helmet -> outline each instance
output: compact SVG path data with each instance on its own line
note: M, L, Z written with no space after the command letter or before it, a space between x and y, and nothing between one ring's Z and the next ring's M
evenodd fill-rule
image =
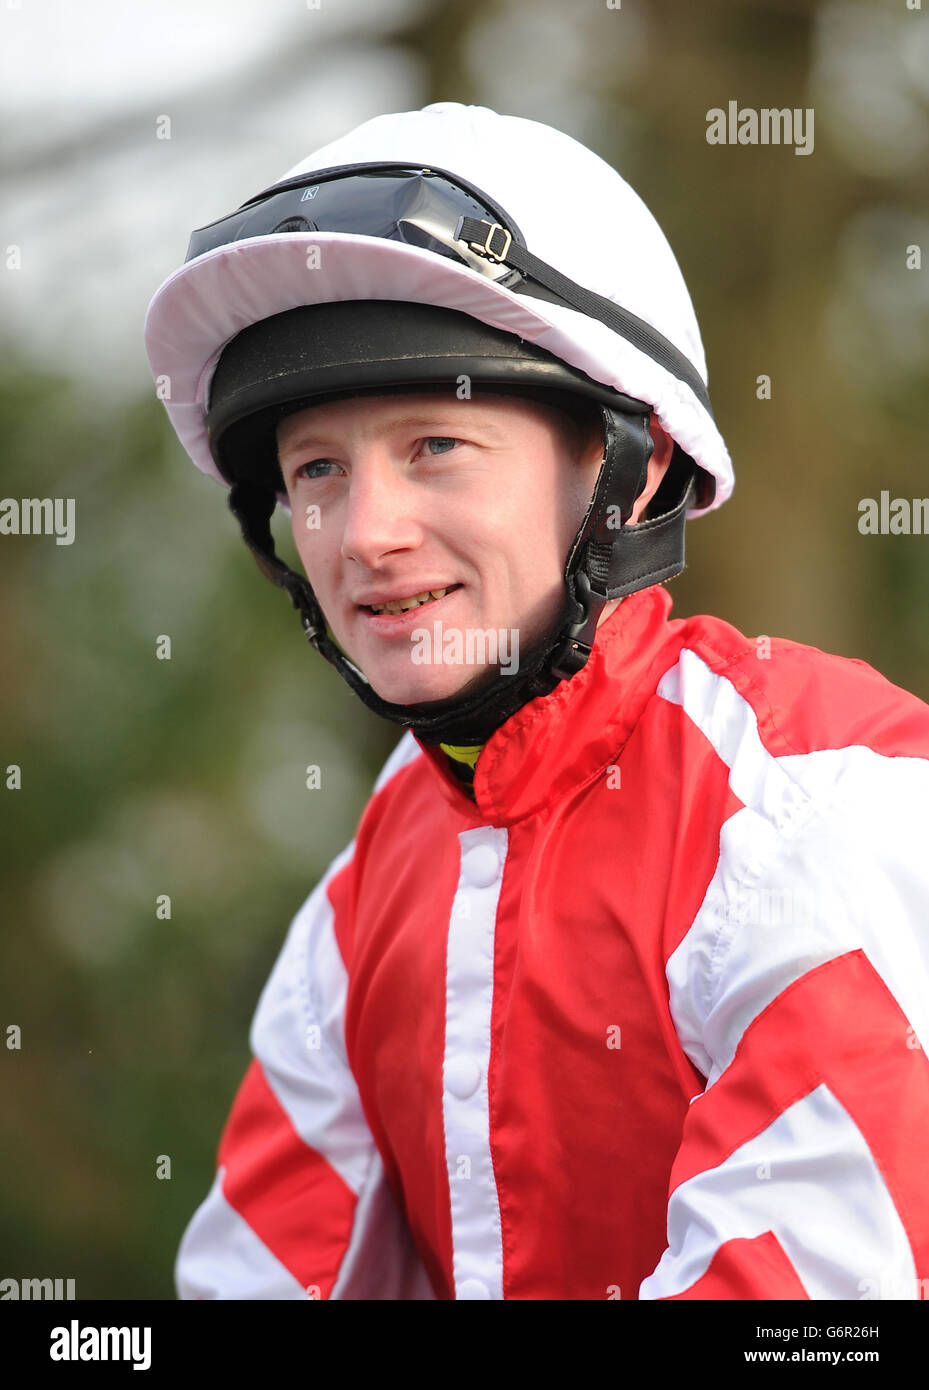
M684 569L683 522L725 502L734 485L730 460L709 406L703 349L689 294L670 247L648 209L618 173L577 141L541 123L448 102L376 118L314 153L237 210L192 234L185 263L162 284L149 305L145 328L148 357L172 425L196 466L230 487L230 505L260 568L289 594L309 640L374 711L412 729L424 742L481 742L522 704L574 675L588 659L604 604L672 576ZM288 503L277 463L274 428L282 416L311 404L363 393L455 389L464 379L470 388L532 397L577 413L598 412L603 427L604 456L594 493L565 563L565 603L557 625L511 676L501 675L469 697L411 707L384 702L330 638L311 587L276 555L269 521L275 505ZM672 464L657 496L665 510L634 527L626 524L646 481L652 413L674 442Z

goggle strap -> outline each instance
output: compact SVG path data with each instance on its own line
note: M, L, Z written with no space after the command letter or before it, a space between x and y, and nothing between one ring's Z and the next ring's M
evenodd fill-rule
M604 323L689 387L708 413L713 418L706 386L691 362L656 329L616 303L576 283L520 245L501 226L463 215L456 228L455 239L465 242L476 253L514 268L560 297L571 307Z

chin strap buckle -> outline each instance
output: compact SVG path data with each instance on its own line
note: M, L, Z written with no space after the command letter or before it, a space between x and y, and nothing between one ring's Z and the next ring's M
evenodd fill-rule
M561 644L552 657L549 668L558 679L570 679L585 666L593 647L600 615L607 600L606 596L594 593L591 588L589 577L582 569L574 575L572 597L575 604L576 617L567 630Z

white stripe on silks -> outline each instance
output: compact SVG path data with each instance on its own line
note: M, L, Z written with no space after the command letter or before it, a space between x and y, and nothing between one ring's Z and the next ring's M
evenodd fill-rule
M331 1298L435 1298L404 1221L400 1220L362 1110L357 1086L345 1054L344 1015L347 977L334 929L334 915L327 892L331 880L353 859L354 839L334 860L293 919L276 962L259 999L250 1030L250 1049L260 1062L265 1080L301 1139L326 1160L359 1198L351 1238ZM226 1199L221 1188L226 1168L220 1166L210 1191L186 1227L177 1255L175 1275L180 1298L306 1299L306 1291ZM376 791L422 751L411 735L404 736L393 751L376 781ZM392 1292L378 1294L375 1266L390 1284ZM394 1251L389 1270L381 1269L383 1248ZM389 1247L377 1243L391 1231L396 1238ZM372 1266L367 1275L360 1270L366 1259Z
M835 804L851 828L847 863L843 865L845 900L856 908L856 931L847 914L842 920L844 950L861 946L899 1003L923 1051L929 1051L929 791L929 759L882 755L865 746L854 747L781 757L780 764L794 776L801 778L816 805Z
M770 1125L716 1166L682 1183L671 1196L668 1209L668 1247L653 1274L640 1285L639 1299L658 1299L684 1292L705 1274L720 1246L736 1238L755 1238L770 1230L779 1241L811 1300L859 1300L865 1297L917 1298L919 1289L911 1247L893 1201L865 1141L852 1118L824 1084L783 1111Z
M436 1296L415 1244L408 1224L398 1208L389 1185L380 1153L374 1148L369 1168L354 1216L351 1238L339 1268L339 1273L330 1295L330 1301L351 1300L435 1301Z
M509 840L505 829L483 827L459 833L461 860L459 881L452 907L448 931L445 1048L443 1071L443 1112L451 1214L455 1292L458 1299L502 1299L503 1263L499 1202L491 1154L488 1080L494 976L494 950L496 914Z
M929 762L916 758L886 757L860 746L774 758L761 744L755 712L727 679L712 671L694 652L686 651L658 685L658 695L681 706L730 769L729 785L745 805L721 826L719 862L691 927L666 963L672 1015L684 1050L711 1085L730 1063L746 1026L787 986L823 962L860 947L899 1003L917 1039L929 1043L929 939L925 908L929 895L929 865L924 846L929 787Z
M326 892L329 881L350 861L354 848L354 841L334 861L294 919L276 963L260 997L250 1032L251 1051L259 1059L268 1085L288 1117L298 1137L326 1159L356 1195L361 1191L372 1151L372 1139L362 1110L356 1082L345 1056L343 1024L347 977L334 931L334 913Z
M385 763L375 782L374 790L376 794L398 772L417 757L423 755L423 749L417 742L412 733L408 729L400 739Z
M227 1300L308 1300L308 1294L299 1282L275 1256L223 1195L222 1189L225 1167L219 1167L209 1194L197 1209L184 1232L175 1264L175 1280L180 1300L218 1299Z
M657 695L679 705L712 745L723 763L730 769L729 784L737 797L760 816L775 831L783 831L803 813L809 797L765 748L759 736L755 711L728 679L716 673L694 652L684 648L677 664L668 671L658 684ZM766 846L763 842L758 849L763 853Z

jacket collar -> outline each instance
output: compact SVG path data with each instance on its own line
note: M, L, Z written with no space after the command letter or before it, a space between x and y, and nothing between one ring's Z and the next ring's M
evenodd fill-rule
M597 631L594 647L584 668L569 680L562 680L549 695L530 700L488 739L475 767L473 803L450 769L446 756L438 747L420 744L449 802L476 824L511 823L535 813L550 801L556 801L607 768L618 757L671 657L666 650L672 630L668 617L674 600L660 583L626 597Z

